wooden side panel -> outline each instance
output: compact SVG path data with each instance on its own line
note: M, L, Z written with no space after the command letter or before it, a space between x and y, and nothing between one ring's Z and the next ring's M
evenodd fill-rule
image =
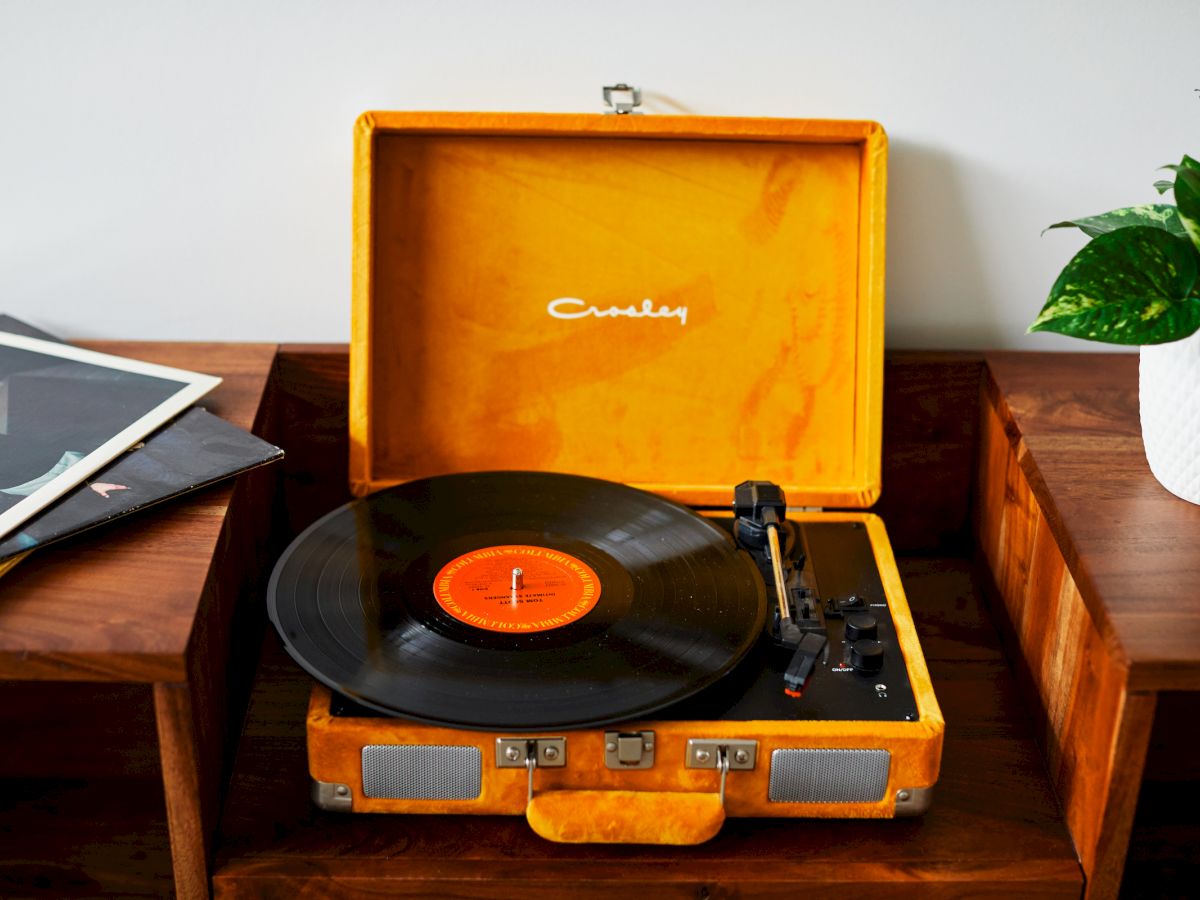
M981 423L977 522L978 546L993 599L993 610L1005 635L1046 756L1050 773L1089 884L1088 896L1116 895L1154 706L1153 695L1127 693L1128 671L1117 649L1106 644L1091 618L1032 491L1027 470L1038 476L1001 400L986 390Z
M982 356L976 352L888 351L884 357L882 494L873 511L884 520L895 552L968 555L972 540L969 510L977 455L978 400L983 369Z
M1107 796L1095 852L1095 864L1089 875L1088 898L1116 897L1120 890L1147 753L1147 748L1157 705L1157 693L1128 692L1119 723Z
M282 345L277 363L276 400L279 420L284 430L277 441L287 454L282 463L281 506L277 511L277 523L288 541L317 518L351 499L347 485L350 450L347 407L348 355L347 345Z

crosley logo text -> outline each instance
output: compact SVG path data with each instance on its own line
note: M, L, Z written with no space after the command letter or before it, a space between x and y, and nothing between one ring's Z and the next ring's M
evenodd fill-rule
M550 316L560 319L577 319L593 316L598 318L615 317L648 318L677 318L681 326L687 323L688 306L675 307L659 306L656 310L654 302L648 298L642 301L641 306L631 305L623 307L613 306L602 308L588 304L584 301L576 298L565 297L552 300L546 308Z

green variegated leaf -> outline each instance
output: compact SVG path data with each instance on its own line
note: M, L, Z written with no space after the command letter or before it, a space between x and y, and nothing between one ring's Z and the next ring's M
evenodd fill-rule
M1067 264L1052 288L1047 303L1028 331L1053 331L1090 340L1132 345L1161 343L1186 337L1200 328L1200 299L1190 296L1198 275L1197 252L1188 240L1153 226L1133 226L1099 235Z
M1180 164L1167 164L1158 168L1177 172L1185 168L1191 168L1200 171L1200 162L1185 154L1182 159Z
M1195 246L1200 249L1200 168L1183 167L1177 172L1174 189L1175 197L1178 208L1179 217L1188 235Z
M1154 187L1160 195L1165 193L1174 187L1174 182L1169 180L1160 180L1153 183Z
M1185 231L1174 206L1169 204L1145 204L1110 211L1102 214L1069 220L1053 224L1047 230L1058 228L1077 227L1090 237L1094 238L1118 229L1138 225L1157 227L1177 235L1184 235Z

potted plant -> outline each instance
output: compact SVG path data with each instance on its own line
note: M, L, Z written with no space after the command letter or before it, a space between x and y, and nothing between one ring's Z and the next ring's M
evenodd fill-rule
M1029 331L1053 331L1089 340L1141 346L1139 394L1143 440L1150 469L1162 485L1181 498L1200 505L1200 162L1186 155L1178 165L1164 167L1175 172L1174 180L1155 182L1160 194L1173 189L1175 204L1160 203L1129 207L1098 215L1057 223L1050 228L1077 227L1092 239L1063 269Z

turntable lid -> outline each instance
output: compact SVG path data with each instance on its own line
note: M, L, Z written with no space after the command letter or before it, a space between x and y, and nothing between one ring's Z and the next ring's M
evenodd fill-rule
M533 469L589 475L634 484L694 505L727 506L736 482L764 478L783 484L793 505L867 506L879 495L880 465L886 137L874 122L605 115L366 113L356 130L353 332L351 360L351 483L357 494L432 474L493 469Z

